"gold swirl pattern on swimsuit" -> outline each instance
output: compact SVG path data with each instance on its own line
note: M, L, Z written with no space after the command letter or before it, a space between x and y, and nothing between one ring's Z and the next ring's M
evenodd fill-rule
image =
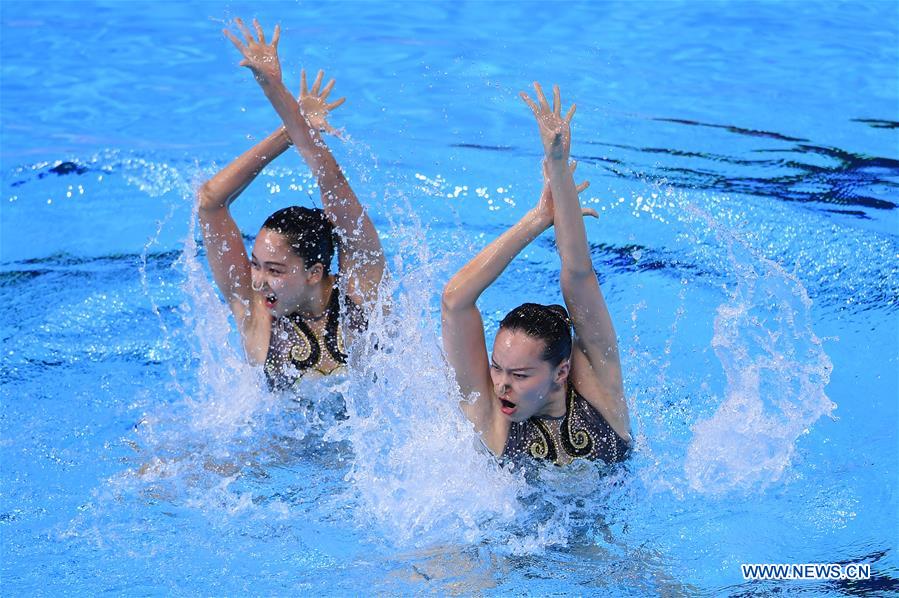
M569 385L569 390L567 398L567 408L565 417L562 423L561 438L564 451L574 458L589 456L593 450L594 441L585 426L577 428L573 425L582 423L581 419L578 415L575 403L575 393L573 385Z
M564 465L575 459L601 460L611 464L627 458L630 450L629 443L620 437L597 410L569 384L566 402L566 414L560 418L533 417L523 422L511 422L508 436L501 458L515 458L528 455L536 460L550 461L557 465Z
M538 420L533 420L540 434L529 447L529 452L534 458L541 459L548 459L555 460L555 456L554 443L552 439L552 435L546 427L544 423ZM551 452L553 456L550 457Z
M305 373L327 375L343 370L341 366L347 363L343 334L345 326L341 319L341 303L337 289L332 292L326 310L324 325L318 337L309 324L297 313L281 317L274 321L264 370L270 387L281 389L292 387ZM358 305L345 297L347 324L350 330L363 330L367 325L364 313ZM322 364L328 362L328 356L334 362L334 366L326 367Z
M304 362L309 358L312 352L312 349L308 340L303 334L298 334L297 342L290 348L290 358L295 362Z
M297 314L293 314L288 317L293 329L295 333L295 339L290 349L289 355L291 360L296 368L301 371L318 368L321 363L323 351L321 349L320 342L306 322Z

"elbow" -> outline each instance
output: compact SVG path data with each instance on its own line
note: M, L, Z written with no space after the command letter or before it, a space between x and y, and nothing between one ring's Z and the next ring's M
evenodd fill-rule
M457 287L451 280L444 288L441 298L441 307L443 312L447 312L456 311L470 303L462 296Z
M211 181L207 181L197 190L197 201L198 207L201 212L207 212L222 208L222 203L219 197L214 191Z
M563 264L560 276L560 282L563 287L571 285L578 285L586 282L592 279L596 280L596 275L591 264L588 262L584 264L571 265Z
M457 300L456 297L456 292L455 294L448 283L444 288L441 298L441 305L442 311L452 311L455 306Z

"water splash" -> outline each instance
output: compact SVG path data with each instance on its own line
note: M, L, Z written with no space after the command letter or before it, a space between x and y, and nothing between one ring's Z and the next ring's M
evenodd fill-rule
M391 278L383 283L381 297L390 297L389 310L377 305L365 336L357 344L350 390L346 395L348 418L329 437L351 442L355 457L346 478L352 483L359 519L373 521L387 539L399 545L424 546L457 541L471 543L489 536L497 523L512 521L518 510L517 495L525 482L499 467L482 446L472 427L457 407L459 392L443 356L433 312L435 285L442 262L430 254L421 225L414 220L393 226L389 234L401 250L392 259Z
M593 464L533 475L502 468L489 453L458 407L458 390L441 350L437 294L460 253L472 252L484 241L463 236L433 240L436 233L420 222L400 184L387 183L379 197L365 200L387 224L377 224L389 250L391 278L383 284L383 304L374 306L369 329L352 349L349 375L304 382L289 396L267 393L260 368L247 365L231 318L208 275L199 234L194 190L202 173L197 165L146 169L137 163L124 169L128 186L137 186L145 197L161 198L167 213L141 255L141 286L152 307L168 358L165 403L148 399L149 410L124 441L134 452L123 460L129 468L108 480L95 497L93 520L105 527L125 509L141 514L149 505L214 525L222 534L275 521L297 535L313 529L352 537L351 543L422 552L436 549L454 559L476 545L498 558L518 558L597 543L612 550L604 527L607 501L619 506L632 490L626 479L609 482L603 467ZM271 171L267 189L313 192L305 175L288 169ZM153 254L182 223L180 256L160 268ZM491 311L486 325L495 325Z
M777 263L758 254L745 240L721 226L706 212L694 204L687 204L688 212L709 227L726 248L728 261L737 282L727 302L718 307L714 325L713 348L724 370L726 380L725 397L713 415L695 423L683 470L691 489L703 493L717 495L733 490L746 490L765 487L781 478L793 459L798 439L823 415L829 415L835 407L824 392L832 370L832 364L812 328L811 301L801 282Z
M303 383L291 397L267 393L260 369L246 364L225 305L220 300L204 267L194 204L180 258L175 263L184 299L177 310L181 326L166 326L160 305L153 305L165 341L189 346L188 371L170 369L170 383L182 400L145 415L130 442L137 452L133 467L107 486L116 495L131 493L200 511L214 517L278 517L329 520L338 512L369 529L370 540L401 546L462 545L509 535L496 532L519 516L519 497L532 492L520 475L505 470L490 456L457 406L458 392L442 353L433 307L444 261L430 254L423 225L407 215L415 212L408 206L384 232L393 247L390 279L383 284L384 304L375 306L368 330L350 352L352 367L348 376ZM296 494L284 487L285 480L272 481L273 469L305 469L311 464L314 476L343 472L344 482L331 483L334 495L311 503L301 496L289 501L278 497ZM565 534L548 522L530 543L541 547ZM193 184L179 189L182 201L194 203ZM141 280L147 297L156 281L149 280L144 263ZM132 181L151 194L153 181ZM393 207L406 200L400 195L384 199ZM320 478L307 492L316 494L323 483ZM151 239L144 251L144 261L155 241ZM347 418L338 415L343 402ZM162 192L173 188L168 179Z

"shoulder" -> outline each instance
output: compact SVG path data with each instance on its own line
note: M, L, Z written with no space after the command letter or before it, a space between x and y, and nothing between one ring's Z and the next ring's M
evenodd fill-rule
M585 358L583 363L577 363L573 360L569 382L572 386L576 396L578 397L608 424L620 438L627 442L631 442L630 424L624 397L620 386L615 387L602 384L593 373L590 365Z
M496 401L491 391L487 391L480 400L485 400L490 401L487 410L487 420L484 424L484 430L482 437L484 442L494 455L502 456L507 445L512 427L512 423L502 415L494 405Z
M340 290L337 286L332 296L330 309L334 310L344 328L349 332L362 332L367 328L368 322L368 315L363 304L362 298Z
M471 422L485 444L494 455L498 456L502 454L508 439L511 426L510 420L501 413L492 386L475 383L469 390L467 394L459 404L466 416Z
M248 315L245 320L241 331L241 335L245 352L250 363L256 365L264 363L268 354L273 324L273 319L269 311L260 303L252 301Z

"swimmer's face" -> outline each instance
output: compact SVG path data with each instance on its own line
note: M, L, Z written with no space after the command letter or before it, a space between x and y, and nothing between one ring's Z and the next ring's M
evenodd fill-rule
M545 342L518 330L500 329L496 336L490 363L490 372L494 390L500 411L513 422L524 421L535 415L541 415L548 406L548 396L564 382L568 372L567 360L555 367L541 357L545 348Z
M311 268L307 269L303 260L292 251L285 236L263 227L256 239L251 256L253 290L262 300L273 316L278 317L289 314L307 305L312 295L313 285L322 279L322 264L316 264Z

